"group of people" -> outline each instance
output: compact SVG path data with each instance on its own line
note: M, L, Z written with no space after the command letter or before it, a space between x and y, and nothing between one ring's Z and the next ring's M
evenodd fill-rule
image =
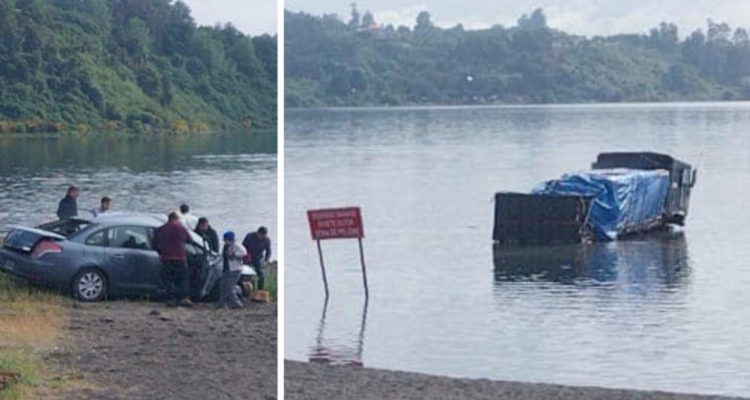
M265 286L264 265L270 261L271 253L271 244L266 227L262 226L255 231L247 234L242 242L238 242L234 231L227 231L222 235L223 243L220 247L218 234L206 217L194 218L190 213L188 204L182 204L177 211L171 212L166 223L154 231L153 247L159 254L163 270L163 278L169 304L190 307L194 305L190 298L189 281L190 280L186 245L191 242L189 230L192 230L204 240L205 244L211 251L221 254L223 260L218 307L243 308L243 303L237 294L235 288L241 276L243 264L251 264L258 277L258 290L263 290ZM70 219L78 216L77 200L81 193L81 188L70 185L64 198L59 202L57 216L61 219ZM100 208L91 211L95 217L110 211L112 200L108 197L102 197L100 203Z
M208 248L222 255L222 277L218 307L243 308L243 303L237 294L235 288L241 276L243 265L247 263L252 265L258 277L258 290L263 290L265 286L264 264L270 261L271 253L271 246L267 228L262 226L255 231L246 235L243 241L239 243L233 231L227 231L222 235L223 243L221 251L218 234L205 217L199 217L193 231L204 240ZM191 222L192 218L189 214L189 206L183 203L178 211L169 214L167 223L155 231L155 248L159 253L165 269L165 281L171 303L189 307L193 305L188 294L188 270L185 246L190 241L188 231L192 226Z
M61 219L68 219L78 217L78 207L77 200L81 193L80 187L74 186L70 186L68 189L64 198L60 200L56 215ZM105 196L100 199L100 207L91 212L95 216L108 212L111 207L111 199Z

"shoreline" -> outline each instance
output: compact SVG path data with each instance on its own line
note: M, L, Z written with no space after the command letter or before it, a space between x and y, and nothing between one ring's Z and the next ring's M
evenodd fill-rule
M110 130L93 130L88 132L76 131L46 132L14 132L0 133L0 138L18 139L25 138L39 139L87 137L85 138L98 137L131 138L146 138L173 137L177 136L182 137L196 137L212 135L243 133L254 134L277 134L278 127L261 127L252 129L220 130L213 130L201 132L189 132L181 133L173 131L164 130L138 133L131 130L114 131Z
M710 105L718 107L736 105L740 106L750 104L750 99L728 100L712 100L708 99L700 100L635 101L609 102L558 102L550 103L516 102L481 103L476 104L456 103L409 103L397 105L372 104L364 105L326 105L285 107L284 112L325 111L388 110L453 109L529 109L552 108L581 108L595 106L604 108L629 107L670 107L677 106L696 107Z
M455 378L417 373L367 368L322 365L297 361L285 360L285 398L289 400L336 399L356 399L360 400L381 399L411 400L416 399L437 399L475 400L494 399L523 400L585 400L589 399L610 400L638 399L643 400L738 400L743 398L719 396L623 389L612 389L593 386L567 386L554 384L528 383L479 379Z

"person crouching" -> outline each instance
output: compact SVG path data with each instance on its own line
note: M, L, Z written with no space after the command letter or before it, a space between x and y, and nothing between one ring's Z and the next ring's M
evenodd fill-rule
M222 275L220 295L217 308L223 308L228 304L231 309L242 308L243 304L237 295L235 288L241 275L243 262L243 258L247 253L246 249L240 244L235 242L235 234L231 230L223 234L224 244L222 251L223 261L223 271Z

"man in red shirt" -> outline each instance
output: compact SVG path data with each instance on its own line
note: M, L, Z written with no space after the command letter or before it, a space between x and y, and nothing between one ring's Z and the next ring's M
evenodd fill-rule
M168 218L168 222L156 230L154 234L154 240L155 248L159 254L162 263L164 282L167 292L167 297L171 305L181 305L187 307L192 307L193 305L188 296L188 269L186 253L186 244L190 242L190 236L187 230L182 224L177 213L172 212Z

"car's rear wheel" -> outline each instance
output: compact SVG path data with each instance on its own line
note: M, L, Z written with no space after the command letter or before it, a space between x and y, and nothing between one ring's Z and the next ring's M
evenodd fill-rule
M107 294L107 280L105 275L100 271L96 269L85 269L78 273L73 280L72 287L73 295L77 300L87 302L93 302L103 300Z

